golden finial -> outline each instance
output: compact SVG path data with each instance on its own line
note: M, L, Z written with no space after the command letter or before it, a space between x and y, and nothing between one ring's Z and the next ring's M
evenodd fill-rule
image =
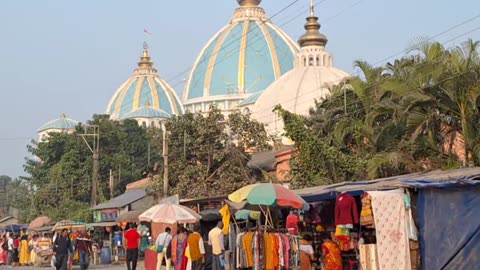
M146 107L150 107L150 105L151 105L149 101L146 101L145 106Z
M149 43L145 42L143 44L143 53L139 62L138 63L139 68L149 69L153 67L153 62L151 62L151 59L149 55L148 48L148 44Z
M301 47L310 46L326 46L328 41L327 37L319 32L320 27L321 27L318 21L318 17L315 16L314 11L314 1L310 0L310 16L306 18L307 22L305 25L306 33L299 38L298 42Z
M64 113L62 113L60 117L61 119L65 119L66 118L66 114Z
M254 7L259 6L259 5L261 2L261 0L237 0L238 4L243 7Z

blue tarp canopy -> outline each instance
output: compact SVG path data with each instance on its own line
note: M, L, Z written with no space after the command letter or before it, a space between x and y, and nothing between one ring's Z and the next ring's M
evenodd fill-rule
M475 270L480 268L480 262L477 257L480 253L480 215L477 210L480 204L480 187L453 187L455 188L441 189L437 188L420 190L417 203L418 215L418 223L420 234L422 262L423 269L464 270Z
M354 196L361 195L364 191L385 190L400 188L446 188L462 186L473 186L480 185L480 170L480 167L466 168L446 171L438 170L427 172L403 175L366 181L346 182L297 190L295 192L308 202L312 202L326 200L333 200L342 192L347 192Z
M27 225L13 224L11 225L7 225L1 228L0 231L5 232L19 232L23 229L28 229L28 227Z

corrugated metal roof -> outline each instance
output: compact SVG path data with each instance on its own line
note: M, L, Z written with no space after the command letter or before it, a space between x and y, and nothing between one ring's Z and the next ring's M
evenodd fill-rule
M457 184L473 184L472 180L480 180L480 167L476 167L472 168L465 168L446 171L438 170L427 172L410 174L372 180L367 181L349 182L344 182L330 185L320 186L296 190L297 195L298 194L308 201L312 201L315 197L318 199L320 195L326 198L330 196L333 198L339 193L344 192L369 191L390 189L402 187L428 187L439 186L438 183L441 182L458 181ZM463 182L459 180L465 180Z
M268 171L274 171L276 168L277 163L276 156L281 153L284 152L294 149L294 146L285 146L280 149L276 150L260 152L253 154L251 159L247 164L248 167L254 169L260 169Z
M147 196L145 189L141 188L142 189L135 189L126 191L125 193L119 196L115 197L108 201L100 204L93 208L92 207L93 210L110 209L115 209L120 208L126 206L143 198Z

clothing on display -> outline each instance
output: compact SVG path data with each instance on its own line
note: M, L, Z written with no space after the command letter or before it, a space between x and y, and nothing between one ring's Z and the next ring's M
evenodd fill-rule
M359 224L358 208L355 200L352 196L347 193L344 193L337 197L336 201L335 210L335 225Z
M366 191L362 196L361 202L362 204L362 208L360 216L360 224L368 228L375 228L372 206L371 205L371 197Z
M378 257L379 265L379 269L384 270L410 270L411 266L409 242L406 221L406 211L404 199L404 190L394 190L392 191L380 191L370 192L376 227Z
M299 227L298 222L299 224L299 218L297 214L292 213L288 215L286 221L286 227L291 235L298 235Z
M251 232L241 232L236 237L235 257L236 257L234 268L239 269L268 270L292 269L298 265L298 241L294 236L278 233L263 233L249 231Z

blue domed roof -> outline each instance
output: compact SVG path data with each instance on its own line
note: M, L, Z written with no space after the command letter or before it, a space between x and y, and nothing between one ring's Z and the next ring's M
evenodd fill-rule
M144 118L164 118L166 119L171 117L171 115L162 110L154 108L148 105L137 109L137 110L124 115L122 118L123 119Z
M249 105L254 104L263 92L259 92L254 94L253 94L248 97L238 104L238 107L241 107Z
M75 129L79 122L75 120L66 117L65 114L62 114L61 117L50 121L46 123L39 128L37 132L41 132L54 129L61 130Z
M107 107L106 112L112 119L116 120L125 119L128 114L135 112L148 103L151 104L152 109L158 109L170 115L179 115L183 113L183 108L180 100L173 88L168 85L165 81L161 79L157 72L154 68L146 47L138 65L139 67L135 70L133 75L117 90L111 99Z
M274 81L293 68L295 54L298 50L297 44L281 30L270 22L261 7L250 4L238 8L232 21L217 33L213 37L202 50L193 67L187 82L183 98L185 105L206 101L221 100L225 97L239 96L240 101L251 94L263 91Z

